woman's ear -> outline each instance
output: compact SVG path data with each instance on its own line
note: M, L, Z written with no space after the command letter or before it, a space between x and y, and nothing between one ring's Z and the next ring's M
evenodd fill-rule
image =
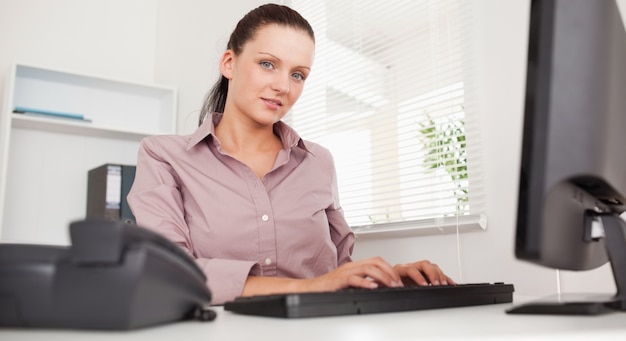
M232 79L233 75L233 64L234 54L232 50L228 49L224 53L221 58L219 65L220 71L223 76L228 79Z

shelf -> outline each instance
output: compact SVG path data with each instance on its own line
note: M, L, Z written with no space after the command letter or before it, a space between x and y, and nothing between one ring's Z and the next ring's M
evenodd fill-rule
M43 68L35 66L17 64L14 73L13 91L10 110L20 106L46 111L69 112L83 115L91 120L93 125L109 130L149 132L151 134L165 134L174 133L176 93L175 89L161 86L136 83Z
M14 64L6 77L3 107L0 116L0 241L64 245L70 243L67 231L69 223L86 217L87 177L88 171L104 164L135 164L140 140L148 136L176 133L176 108L177 94L174 88L151 84L136 83L24 64ZM82 120L30 114L12 113L18 106L34 111L82 114L87 120Z
M30 129L76 135L106 137L120 139L139 140L148 136L160 134L161 132L136 131L98 125L91 122L76 121L52 118L29 117L17 114L13 114L12 123L12 128Z

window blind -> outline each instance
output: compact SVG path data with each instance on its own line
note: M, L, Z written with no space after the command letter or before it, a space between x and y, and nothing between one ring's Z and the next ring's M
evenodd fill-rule
M316 142L330 149L335 159L341 203L348 222L359 233L431 228L442 231L451 226L485 227L477 104L472 95L476 91L472 69L472 22L471 7L463 0L363 0L347 1L325 0L294 0L289 4L309 20L316 33L316 53L313 71L307 81L302 96L285 120L295 128L304 139Z

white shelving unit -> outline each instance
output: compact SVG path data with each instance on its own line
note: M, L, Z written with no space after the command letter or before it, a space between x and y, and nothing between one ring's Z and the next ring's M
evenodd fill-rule
M24 64L15 64L6 76L5 93L0 121L0 241L57 244L68 244L67 227L71 221L84 218L86 208L87 174L89 170L106 163L135 164L139 141L145 136L175 133L177 94L175 88L129 82ZM89 121L25 115L12 112L17 107L25 107L47 111L83 114Z

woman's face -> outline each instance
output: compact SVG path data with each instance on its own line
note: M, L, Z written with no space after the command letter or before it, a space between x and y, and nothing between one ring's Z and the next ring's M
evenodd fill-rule
M314 55L314 42L306 32L286 26L271 24L265 26L258 30L254 37L245 44L240 54L236 56L230 49L225 52L220 63L220 69L223 75L229 79L229 89L224 113L239 115L254 124L262 126L271 125L283 118L301 95L305 81L311 71Z

